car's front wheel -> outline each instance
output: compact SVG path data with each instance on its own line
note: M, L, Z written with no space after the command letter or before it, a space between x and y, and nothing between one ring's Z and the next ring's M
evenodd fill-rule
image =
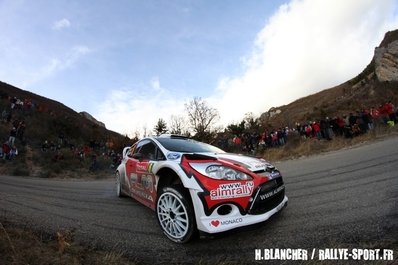
M160 227L169 239L177 243L186 243L194 236L196 229L193 207L191 205L189 195L183 187L175 185L176 186L169 186L163 187L157 200L156 209L157 216Z

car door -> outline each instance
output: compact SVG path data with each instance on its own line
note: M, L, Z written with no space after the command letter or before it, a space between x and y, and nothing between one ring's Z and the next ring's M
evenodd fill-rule
M158 153L159 151L155 143L148 139L146 139L139 142L136 147L134 151L130 155L129 160L126 165L126 171L129 177L130 188L131 196L138 201L151 208L154 209L155 205L156 197L156 179L155 175L152 170L154 164L158 161L159 157Z

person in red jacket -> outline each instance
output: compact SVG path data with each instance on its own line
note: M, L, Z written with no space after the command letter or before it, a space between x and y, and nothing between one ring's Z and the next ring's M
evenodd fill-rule
M5 159L9 159L10 155L10 153L11 149L9 144L7 140L6 142L4 142L2 146L3 152L3 158Z
M382 122L380 112L378 108L373 108L373 106L370 110L370 114L373 121L373 124L375 128L379 126Z
M317 138L318 140L321 139L321 133L320 124L318 122L314 121L312 125L313 136Z

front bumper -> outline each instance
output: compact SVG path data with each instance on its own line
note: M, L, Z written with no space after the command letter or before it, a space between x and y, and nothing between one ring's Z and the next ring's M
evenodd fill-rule
M232 211L226 215L219 215L216 210L210 215L206 217L203 207L201 203L194 203L196 221L198 230L207 233L217 233L226 231L237 228L259 223L268 220L272 216L283 209L287 204L288 200L287 196L284 196L283 200L277 205L271 209L261 214L248 214L242 215L237 206L233 204L228 205L232 208ZM194 198L199 198L196 196L191 196Z

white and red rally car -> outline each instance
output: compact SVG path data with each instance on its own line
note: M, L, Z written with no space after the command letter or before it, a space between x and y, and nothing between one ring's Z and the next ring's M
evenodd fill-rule
M184 243L190 240L198 230L207 233L216 233L261 222L266 220L286 206L288 199L285 195L285 187L280 172L265 160L241 155L227 153L216 147L181 136L171 135L164 135L157 137L150 137L140 140L131 147L124 148L122 161L116 171L117 196L128 195L155 211L161 228L169 239L175 242Z

